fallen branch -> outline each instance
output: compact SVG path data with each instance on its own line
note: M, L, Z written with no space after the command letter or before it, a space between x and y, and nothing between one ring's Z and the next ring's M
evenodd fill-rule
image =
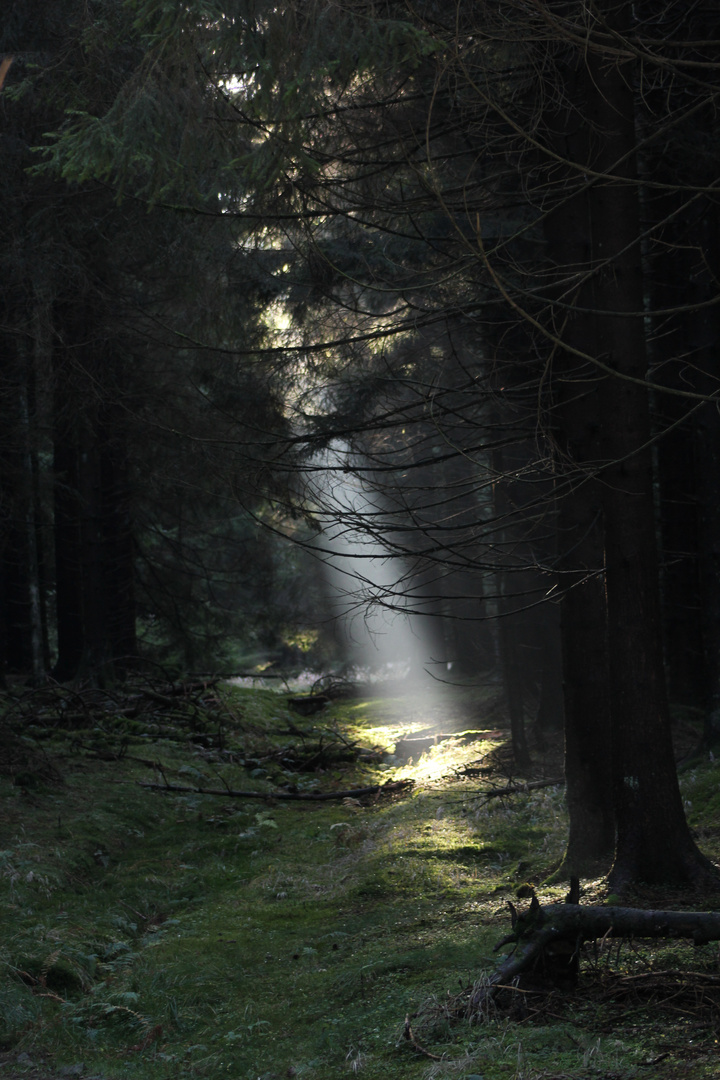
M604 937L685 938L692 940L695 945L702 945L720 939L720 912L708 912L649 910L612 906L582 906L575 904L556 904L538 907L534 923L540 928L552 929L557 936L580 935L584 940Z
M480 791L478 794L484 798L489 799L493 797L503 797L517 794L526 793L548 787L557 786L562 786L565 782L564 778L557 778L553 779L520 783L512 783L500 788L493 788Z
M646 910L612 906L581 906L577 904L557 904L542 906L534 899L530 908L521 914L514 913L513 934L503 940L499 946L515 941L515 950L487 980L475 991L471 1003L473 1010L480 1010L495 992L535 966L545 952L549 953L561 943L566 946L567 965L577 956L580 945L587 940L610 937L655 938L685 938L700 946L720 939L720 912Z
M414 780L402 780L400 781L389 781L381 785L374 785L362 788L333 792L315 792L309 793L272 791L264 792L240 790L228 788L222 789L206 788L138 781L138 785L144 788L158 791L187 794L196 794L220 796L242 799L254 799L276 801L305 801L310 802L362 797L375 794L396 794L413 786Z

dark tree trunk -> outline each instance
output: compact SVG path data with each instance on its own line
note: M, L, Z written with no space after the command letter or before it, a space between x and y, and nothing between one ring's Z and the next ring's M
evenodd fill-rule
M110 435L102 453L101 470L103 539L105 554L105 587L108 604L108 636L113 665L118 674L124 673L131 664L137 652L134 576L134 549L130 487L124 441L119 432Z
M95 417L88 417L81 426L79 488L81 510L80 531L80 554L82 565L82 615L84 644L81 666L82 673L100 685L104 685L107 665L111 659L108 628L109 609L104 577L103 506L102 475Z
M695 425L702 422L696 403L671 392L654 394L653 413L658 440L656 444L659 503L663 625L668 693L672 703L703 707L706 681L700 576L699 558L699 518L702 502L698 497L698 470L704 467L696 454ZM683 310L686 305L709 299L705 228L698 228L698 205L686 206L687 198L680 189L657 191L651 186L642 193L644 218L659 223L643 255L648 274L648 289L654 314L648 353L654 381L678 392L697 387L697 368L705 369L707 359L697 341L697 323L708 318L708 312ZM652 145L649 158L640 161L643 178L665 181L669 188L677 178L652 156Z
M513 756L517 766L526 767L531 762L525 726L525 691L527 680L527 663L523 661L522 638L522 609L529 600L523 596L522 571L501 566L496 573L497 588L498 640L506 707L509 716ZM493 451L493 467L496 478L494 486L494 505L498 538L504 550L504 559L510 559L508 549L513 548L510 538L513 530L513 516L509 493L511 481L502 449Z
M513 756L516 764L522 768L530 764L530 756L525 728L524 689L525 673L518 635L518 620L511 595L506 594L510 588L507 579L507 572L500 572L498 576L500 597L498 602L500 655L506 704L509 715Z
M541 636L540 647L540 680L538 702L533 732L540 749L546 749L548 737L551 733L564 731L564 700L560 612L558 604L554 602L545 606L538 628Z
M663 619L670 700L704 709L703 746L708 749L720 742L720 415L712 405L699 406L679 396L656 394L656 409L662 545ZM674 213L672 227L664 228L660 253L650 259L654 304L661 309L682 309L674 315L658 317L658 335L651 354L659 382L673 389L715 393L720 366L717 359L717 342L720 338L720 315L715 306L695 307L712 301L716 288L716 274L720 269L717 210L710 204L693 205L690 212L682 212L681 194L649 202L655 219Z
M60 682L72 678L77 672L83 652L84 641L82 615L82 581L77 450L70 432L56 430L54 454L54 520L56 599L57 657L53 674Z
M53 490L56 602L57 657L52 675L61 682L73 678L77 673L83 653L84 641L82 599L83 593L83 572L80 534L81 504L79 489L79 453L77 426L77 399L74 393L74 371L69 343L65 339L54 354L53 441Z
M588 483L586 491L576 491L559 517L566 542L575 537L577 546L565 561L573 566L561 575L564 591L561 613L565 722L565 771L569 826L568 842L561 868L562 875L580 875L597 870L598 864L607 866L614 850L615 838L615 819L612 784L611 753L612 740L609 707L606 607L596 495ZM585 560L585 568L579 566L580 560Z
M700 592L700 570L698 560L698 506L694 441L690 423L682 421L688 410L686 400L669 395L658 395L657 425L660 436L657 446L657 459L660 501L660 518L662 609L664 651L669 697L673 703L702 708L705 671ZM677 365L667 368L654 363L664 384L678 388L683 377ZM676 336L665 333L660 342L671 350L679 345ZM665 308L671 306L657 294L656 301ZM660 359L655 352L653 362Z
M9 672L26 675L33 670L33 640L30 562L27 540L27 522L17 518L12 523L8 531L3 560L4 602L6 629L6 661Z
M449 621L448 634L449 658L462 675L473 676L492 670L497 662L496 621L488 619L483 572L479 567L475 572L467 568L477 553L477 524L482 511L478 503L478 490L477 466L463 448L469 439L465 415L461 413L463 423L459 429L448 420L443 428L444 437L458 449L456 456L444 462L440 474L444 489L452 498L449 512L452 516L453 529L451 558L443 578L443 586ZM453 370L450 377L457 382L468 379L464 370Z
M496 649L493 626L488 619L484 595L484 582L482 573L472 573L455 572L446 582L447 601L451 624L451 659L462 675L476 676L481 672L491 671L495 667Z
M50 642L51 598L54 590L52 549L52 467L47 464L53 457L52 429L53 425L52 321L52 293L47 276L35 267L33 275L34 336L32 376L29 386L34 433L31 462L36 543L40 597L40 623L42 643L43 671L50 672L52 665Z
M703 691L706 680L700 593L700 568L698 562L698 505L693 435L688 424L680 424L668 435L661 436L658 445L658 471L660 486L661 562L662 604L666 667L670 700L678 704L697 707L704 706ZM668 409L666 399L660 423L665 428L674 418L677 422L687 410L683 402L680 409Z
M697 534L700 589L702 597L701 620L704 667L702 684L704 713L703 748L708 749L720 745L720 415L714 403L701 406L693 426L695 461L695 492L698 504ZM692 242L696 263L688 278L689 302L706 303L717 296L717 282L720 271L720 216L716 203L704 200L693 223ZM693 312L685 338L685 346L697 371L696 384L700 392L716 395L720 371L718 344L720 337L720 312L714 304Z
M54 440L54 490L58 647L55 675L61 680L78 676L96 678L105 661L107 650L106 614L107 606L102 570L102 492L97 441L97 391L99 383L88 369L88 316L83 304L70 301L58 306L58 344L55 357Z
M37 453L33 453L32 463L33 499L33 515L35 531L35 546L37 567L40 647L42 659L41 666L43 673L49 672L52 666L50 646L49 605L49 597L52 587L47 548L50 531L42 496L46 478L41 472Z
M696 485L699 507L698 550L700 585L703 599L701 615L704 661L703 697L704 715L702 745L706 750L720 745L720 418L716 406L706 405L698 418L694 433L697 465ZM715 375L699 380L700 388L707 390L712 382L716 387L720 366L714 358Z
M17 352L12 388L9 392L16 421L14 442L6 457L9 485L7 529L3 558L4 564L4 607L6 623L6 662L10 670L30 675L35 684L44 676L44 662L40 570L37 511L33 466L35 434L33 430L34 417L30 409L32 375L30 354L23 348Z
M616 889L633 882L689 882L716 877L710 863L697 849L686 822L676 774L663 666L650 437L651 433L648 393L643 383L646 373L639 209L636 166L632 67L588 52L587 118L600 136L599 151L594 160L595 171L613 173L614 179L599 179L591 188L592 243L595 261L596 335L587 347L616 373L603 381L602 457L609 463L603 472L609 657L617 847L610 881ZM609 24L621 32L631 25L631 6L627 4L604 11Z
M595 474L600 453L602 413L601 391L602 373L572 350L585 351L594 339L595 282L587 273L593 262L590 192L582 168L565 169L564 201L545 221L549 253L562 283L555 290L561 303L554 315L556 331L567 348L558 348L553 360L554 407L553 424L557 441L557 580L560 603L565 726L565 769L569 826L568 845L558 874L583 876L610 862L616 842L612 782L606 599L605 595L602 490ZM582 166L592 155L590 132L569 109L553 119L553 149L564 159ZM585 86L585 73L581 66L566 70L567 96L582 109Z
M54 493L58 652L55 677L66 680L79 674L100 683L113 676L116 659L120 675L136 653L133 542L130 483L126 444L125 418L114 401L112 356L105 356L101 365L95 354L98 346L87 327L92 324L92 311L70 301L56 305L58 339L54 359Z

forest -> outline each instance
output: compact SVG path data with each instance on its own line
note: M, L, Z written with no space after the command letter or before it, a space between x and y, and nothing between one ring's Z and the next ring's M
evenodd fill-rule
M9 931L0 949L0 1076L277 1077L560 1078L709 1075L719 1019L720 855L716 770L720 724L720 14L708 0L455 0L293 0L273 6L260 0L9 0L0 27L0 822L0 882Z

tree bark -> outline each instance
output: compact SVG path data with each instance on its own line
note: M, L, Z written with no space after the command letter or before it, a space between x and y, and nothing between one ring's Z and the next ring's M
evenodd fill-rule
M565 715L560 611L556 602L544 606L538 628L541 638L539 645L540 663L540 673L538 702L533 729L533 735L540 750L546 749L549 733L558 733L564 731L564 715Z
M77 400L70 318L66 308L59 305L55 312L57 341L53 355L53 492L56 600L57 654L53 675L59 682L74 678L78 670L84 647L82 607L83 583L80 536L81 506L79 490L79 451L77 425Z
M695 494L697 499L697 543L699 587L702 595L701 619L703 656L702 703L704 714L702 749L720 746L720 416L716 404L704 404L700 410L693 428ZM689 302L705 304L717 295L717 282L720 271L720 215L715 201L703 200L693 221L690 239L696 263L686 278ZM685 348L696 371L695 382L700 393L717 394L720 363L717 350L720 339L720 312L715 304L694 312L683 336Z
M635 149L633 63L611 61L590 50L587 65L587 119L599 136L599 150L594 160L595 171L611 174L591 186L591 216L596 305L596 340L587 345L615 374L603 381L601 456L607 463L601 474L604 496L606 575L615 811L617 824L616 854L609 881L618 890L632 882L720 883L716 870L697 849L686 822L676 774L663 667L648 392L642 384L646 374L643 285L640 246L640 224ZM620 34L631 27L631 5L603 5L606 22Z
M507 571L501 571L497 574L499 585L499 637L500 653L506 704L510 722L511 740L514 761L520 768L530 765L530 756L525 727L524 696L524 672L519 650L519 644L517 630L517 615L514 611L512 597L508 595Z
M602 489L595 475L601 450L602 410L602 373L572 351L590 349L595 335L595 283L590 271L593 257L590 192L582 169L592 155L590 128L580 122L574 108L583 109L587 81L582 59L565 71L566 94L573 105L550 120L553 150L572 165L562 166L562 202L545 220L548 251L561 283L554 290L562 302L554 312L554 330L567 348L558 347L552 361L554 395L552 421L557 447L556 483L557 521L557 581L560 606L565 726L565 770L569 824L568 842L558 876L584 876L611 861L615 843L615 822L612 787L607 621L604 568Z
M125 445L122 429L122 421L118 421L115 429L108 429L101 453L102 529L104 552L104 579L108 604L107 619L107 633L113 668L119 675L125 672L137 654L134 564L134 540L131 502L132 498Z
M518 766L525 767L530 764L530 755L525 727L524 690L526 673L520 651L520 628L522 620L521 609L523 601L518 581L522 574L501 566L496 573L499 617L498 639L506 706L509 716L513 757ZM498 534L506 548L504 559L508 558L509 541L512 531L512 509L508 495L509 477L501 448L493 452L493 467L497 479L494 486L495 498L495 513L498 524Z
M55 676L63 681L80 673L100 683L113 675L116 658L121 658L119 674L136 652L133 541L130 480L125 439L125 419L112 396L117 390L112 385L112 356L105 357L101 366L94 353L98 346L89 329L92 324L92 309L69 298L56 306L57 338L54 361L54 493L58 650Z
M4 612L6 623L6 659L9 669L30 676L36 685L44 676L44 660L42 614L42 597L38 543L37 503L35 496L34 466L35 444L34 417L31 413L32 356L25 347L23 335L18 335L21 345L15 348L8 394L12 402L16 425L13 442L4 458L9 482L8 498L9 514L3 557L4 563Z
M720 420L713 406L700 406L677 395L656 393L652 402L657 435L657 455L662 552L661 569L665 655L670 701L707 709L709 741L715 711L720 722L720 577L708 556L720 537ZM691 194L684 185L712 184L716 177L717 155L686 161L687 146L713 147L715 118L711 105L693 115L681 131L671 135L671 153L651 142L640 157L643 218L653 226L643 250L654 317L649 352L654 381L679 391L691 389L710 394L716 391L718 370L716 345L720 332L720 315L714 302L717 293L718 253L718 214L712 198ZM683 91L657 88L641 136L651 135L659 122L685 107ZM697 40L712 39L712 31L695 12L684 25L684 33ZM665 186L659 191L654 186L659 180Z

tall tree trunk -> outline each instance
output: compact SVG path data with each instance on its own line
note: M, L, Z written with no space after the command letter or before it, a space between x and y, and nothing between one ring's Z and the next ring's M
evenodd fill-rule
M109 612L104 573L103 498L100 452L96 415L85 416L80 432L80 452L79 489L81 510L80 531L80 554L82 562L82 611L84 646L81 663L81 673L99 685L104 685L111 656L108 627Z
M53 497L56 598L57 655L53 676L60 681L69 680L77 674L84 648L83 614L82 610L83 576L80 536L81 508L79 485L80 451L78 441L78 397L76 391L75 364L71 330L72 324L66 307L56 312L58 341L53 356Z
M720 741L720 416L712 405L695 406L679 396L657 394L656 399L656 424L659 430L658 463L663 551L662 577L666 667L671 701L705 708L704 746L708 748ZM645 199L651 220L673 219L662 231L658 249L649 257L653 307L674 312L658 316L652 354L655 380L675 389L715 393L720 366L717 359L717 342L720 338L720 314L713 303L720 264L717 209L710 202L693 200L690 207L682 190Z
M596 171L613 174L613 179L599 179L591 188L591 214L596 304L595 341L586 343L615 374L603 380L602 456L608 463L603 473L609 656L617 846L610 882L619 889L631 882L689 882L701 879L719 881L709 861L697 849L686 822L676 774L663 666L653 490L648 391L642 384L646 374L639 206L636 165L632 63L611 60L589 50L586 88L587 118L599 136L599 150L593 162ZM619 34L631 28L632 5L602 5L607 24Z
M701 622L704 666L702 686L702 704L704 708L703 749L720 746L720 417L716 403L702 406L693 427L695 472L695 492L698 504L697 534L700 589L702 596ZM720 274L720 215L715 201L703 200L693 224L692 243L696 259L694 271L688 278L689 302L706 305L693 313L685 338L685 346L697 371L696 384L702 393L716 394L720 375L718 344L720 340L720 312L717 305L707 306L708 301L717 297L717 281Z
M557 604L553 602L545 606L541 614L539 629L541 634L540 651L540 682L537 709L533 729L533 734L539 748L544 750L547 746L549 735L564 731L564 694L562 664L562 646L560 612Z
M41 561L39 543L38 507L36 497L35 434L32 429L35 420L34 409L31 415L30 404L32 397L32 374L29 362L26 368L26 383L21 392L21 410L24 438L22 470L23 478L22 491L24 508L23 543L27 565L28 607L30 639L30 658L33 683L38 686L45 673L44 661L45 657L42 618L42 589L40 571Z
M33 462L35 451L34 414L31 410L33 372L31 355L25 347L25 337L21 334L17 336L20 344L16 349L9 393L14 406L15 422L14 443L7 456L10 486L8 531L4 553L4 566L6 634L6 659L9 668L19 673L29 674L36 685L44 675L44 660L38 544L38 527Z
M119 675L136 652L134 578L134 557L129 473L125 440L125 418L112 397L101 398L112 378L112 357L105 357L101 367L94 352L97 346L87 328L92 322L92 309L70 300L56 306L58 337L54 360L54 491L58 648L56 678L67 679L79 674L101 683L113 675L117 659Z
M705 676L700 578L698 555L699 511L696 462L693 428L698 419L696 404L673 393L656 393L652 402L654 422L657 435L656 453L659 502L660 561L665 662L669 698L674 703L702 707ZM653 372L653 381L674 390L686 390L697 384L695 369L699 358L691 345L695 322L700 313L682 310L699 291L693 283L703 274L692 221L697 215L697 206L687 207L687 195L673 183L677 178L653 156L652 142L647 156L640 158L639 167L643 181L661 179L667 186L658 192L651 184L641 192L643 219L656 225L643 250L652 312L652 334L648 343L648 359ZM655 102L657 114L662 115L665 103L665 90L657 91L663 100Z
M552 118L552 146L555 153L576 167L563 167L562 202L544 221L548 250L559 279L556 289L560 303L554 313L554 330L567 348L559 347L552 359L554 397L552 421L557 441L556 499L557 503L557 577L560 608L565 727L565 770L569 828L568 843L558 874L584 876L610 864L615 844L615 821L612 776L606 597L605 593L602 489L595 475L600 454L602 418L601 386L603 377L591 363L577 356L572 350L585 350L595 335L595 282L589 273L592 263L590 194L582 167L591 157L590 129L579 122L573 106L582 107L586 76L582 59L565 71L566 92L573 105Z
M682 400L676 397L671 400L682 405L679 409L664 408L660 420L661 429L674 421L679 424L670 434L661 436L658 445L658 471L660 495L660 509L662 608L666 667L670 700L677 704L698 707L704 706L704 686L706 681L700 577L698 557L699 527L698 516L699 504L697 487L694 438L690 425L679 422L687 408ZM679 386L679 381L673 380L673 386Z
M43 672L49 672L52 666L50 643L50 598L53 591L51 548L52 539L52 470L46 463L52 459L52 383L52 291L46 275L40 267L34 266L32 271L33 337L31 376L28 383L30 414L33 419L33 436L31 444L32 495L35 526L39 590L40 624Z
M696 491L699 505L698 550L700 585L703 598L701 616L704 662L703 696L704 716L702 743L704 749L717 748L720 743L720 417L714 404L703 407L695 427L694 438L696 453ZM717 361L717 343L719 336L714 339L712 365L699 381L699 387L706 392L715 393L720 366Z
M525 670L522 661L518 636L518 619L512 596L512 586L508 581L508 571L500 571L497 576L498 582L499 645L506 704L510 722L511 740L514 762L521 767L527 767L531 762L525 726L524 685Z
M496 649L494 637L494 626L488 619L484 594L485 586L483 574L479 571L475 573L456 571L445 579L446 596L451 630L449 654L455 672L455 664L462 675L477 677L478 673L491 671L495 665Z
M654 380L674 389L716 394L720 369L716 348L720 335L720 312L716 303L720 256L720 220L715 199L696 190L715 183L718 169L717 118L714 102L709 100L703 109L694 108L682 127L674 126L667 142L651 141L643 150L639 165L643 180L642 201L643 219L654 226L644 245L654 317L650 354ZM666 665L670 700L703 708L706 716L701 746L708 749L720 740L720 417L713 404L700 406L677 395L655 394L654 405L659 438L657 452L661 515L663 604ZM683 14L677 34L691 43L683 51L683 60L704 63L717 55L717 12L701 5ZM652 90L641 136L653 135L666 116L678 115L687 106L687 87L674 78ZM654 13L652 5L640 6L640 18ZM667 12L671 20L679 7L671 5Z
M124 441L121 431L108 431L101 455L102 521L104 553L104 569L105 589L108 603L107 630L113 666L118 674L124 674L137 653L134 563L134 545L130 486Z
M525 698L526 666L522 661L521 644L522 605L527 602L523 595L522 586L518 584L523 572L514 572L506 567L499 567L496 575L498 600L497 605L499 619L498 632L500 658L507 711L509 715L513 756L517 765L524 767L530 764L530 756L525 725ZM494 489L498 539L506 549L504 558L508 558L508 539L512 528L511 517L511 505L508 496L509 477L502 449L498 448L493 453L493 468L496 478Z
M75 676L79 666L84 642L81 601L82 595L82 574L80 540L80 522L77 449L72 432L56 425L53 463L54 483L54 521L56 600L57 658L53 673L56 679L62 682Z
M438 421L447 444L457 449L455 456L443 462L434 481L435 486L441 484L450 502L445 511L452 521L452 536L447 567L443 576L443 587L449 619L447 636L449 657L453 664L453 671L466 676L477 677L479 673L491 671L496 666L497 650L497 621L489 619L485 597L485 576L482 568L473 569L472 564L478 553L477 533L478 522L490 507L482 505L481 486L478 481L479 468L474 458L465 448L476 429L461 398L467 393L467 367L459 360L455 349L448 347L449 357L443 371L443 385L457 387L458 401L450 394L447 405L449 415ZM457 404L457 417L451 410Z

